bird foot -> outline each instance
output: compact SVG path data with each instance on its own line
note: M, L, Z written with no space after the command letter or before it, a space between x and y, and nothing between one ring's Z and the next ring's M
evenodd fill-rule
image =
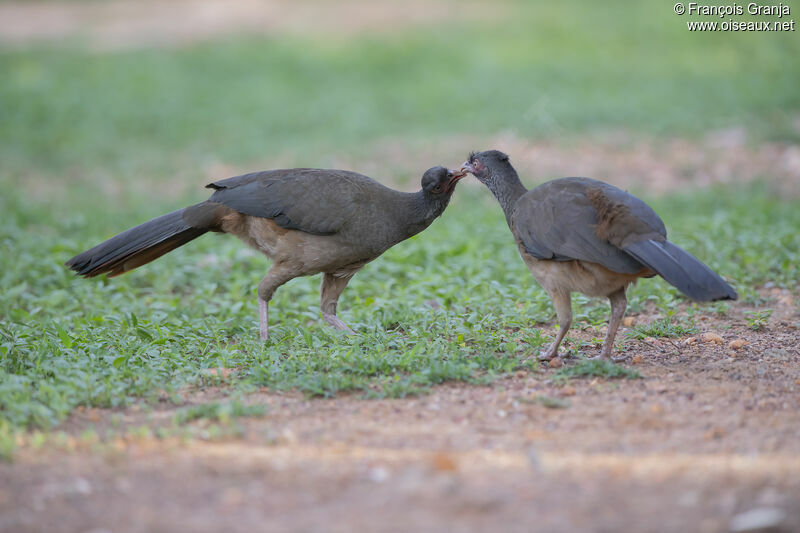
M357 333L348 326L340 319L335 315L326 313L322 313L324 319L333 327L338 330L343 331L349 334L354 334Z
M540 353L536 358L540 361L549 361L558 357L558 353L555 351L551 350L547 350Z

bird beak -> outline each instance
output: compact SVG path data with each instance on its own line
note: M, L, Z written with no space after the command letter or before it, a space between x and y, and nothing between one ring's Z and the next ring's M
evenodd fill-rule
M462 165L460 171L464 173L464 174L469 173L474 173L474 169L472 165L471 165L469 161L465 161Z
M457 170L449 169L448 170L451 178L447 186L448 191L452 190L455 186L458 181L467 175L467 172L462 169Z

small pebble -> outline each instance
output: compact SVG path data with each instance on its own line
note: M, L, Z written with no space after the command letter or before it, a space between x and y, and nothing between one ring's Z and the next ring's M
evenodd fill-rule
M715 333L711 332L706 332L701 335L701 340L706 343L722 344L723 340L721 336Z
M749 344L750 343L743 339L734 339L728 344L728 348L732 349L733 350L738 350Z
M454 456L444 452L439 452L434 455L431 462L434 470L441 472L452 472L457 470L458 464Z

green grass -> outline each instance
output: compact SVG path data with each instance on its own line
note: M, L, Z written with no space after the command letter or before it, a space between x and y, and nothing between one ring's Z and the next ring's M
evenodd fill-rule
M639 379L641 376L638 371L604 360L590 359L581 359L574 364L562 367L554 374L554 379L558 381L566 381L572 378L581 378L596 377L610 379L617 379L621 378L630 379Z
M318 277L297 279L279 289L271 306L272 338L265 346L256 339L255 286L269 263L231 237L208 235L137 271L112 280L76 278L61 264L74 253L107 236L88 223L98 218L119 230L140 220L136 210L117 216L83 204L79 209L30 203L12 194L1 201L8 218L0 231L0 241L8 251L0 260L0 279L5 290L0 306L0 413L15 426L52 426L78 405L119 407L141 399L154 401L165 390L177 400L186 386L202 386L209 381L204 368L236 368L229 389L247 391L259 386L302 391L324 397L350 390L367 397L403 397L448 380L483 382L533 364L527 358L549 342L536 324L554 319L549 301L522 264L498 207L485 191L459 190L449 210L425 232L394 248L357 275L343 295L339 315L361 334L347 337L327 327L318 316ZM740 293L765 281L797 288L800 236L792 229L800 225L800 205L770 196L758 187L725 193L725 210L698 215L707 202L721 202L719 191L706 191L682 198L657 199L651 202L663 215L676 240L733 281ZM630 309L641 309L650 301L667 313L684 300L662 280L643 280L630 291ZM603 323L609 313L605 302L576 297L576 308L588 323ZM177 206L163 204L163 212Z
M679 337L696 333L699 331L691 319L676 320L671 316L667 316L656 320L650 324L636 325L628 334L629 338L640 339L644 339L650 337Z
M258 404L250 405L245 404L238 400L224 403L216 402L196 405L179 410L174 417L174 422L178 425L201 419L213 421L218 421L224 424L230 423L233 419L241 417L256 417L264 415L266 411L266 407Z
M258 342L254 290L269 263L233 239L210 234L131 274L115 279L78 279L62 265L67 258L127 227L205 197L195 186L215 163L257 168L274 158L304 165L335 165L330 154L375 162L374 140L388 138L419 146L455 134L481 138L509 130L526 138L572 137L620 128L645 135L694 137L716 128L746 125L753 139L798 140L792 122L800 110L798 41L783 35L690 35L668 5L567 3L530 7L520 3L506 20L465 23L461 33L436 28L392 32L390 36L235 38L183 48L91 53L78 44L0 51L0 212L4 213L0 234L0 455L6 454L16 428L54 426L79 405L113 407L158 400L165 393L177 403L184 392L209 384L206 368L236 368L225 386L233 394L263 386L327 397L349 391L364 397L403 397L451 379L483 384L522 367L536 368L528 358L551 340L540 328L554 318L550 302L520 261L499 208L487 192L460 187L447 213L426 232L392 249L357 275L340 301L340 316L360 333L347 337L326 327L318 316L318 278L296 279L280 289L271 305L272 338L266 345ZM665 220L672 238L731 280L745 301L759 302L755 287L765 281L796 289L800 262L800 203L759 186L695 191L649 201ZM644 280L629 292L632 312L653 304L667 313L685 300L662 280ZM576 322L605 323L607 303L576 296ZM409 167L423 169L437 162L408 161L403 170L389 169L377 178L396 178ZM473 146L466 146L452 157L455 163Z
M765 328L769 319L773 313L773 309L762 309L764 310L754 311L746 313L746 320L749 328L755 331L759 331Z
M521 400L526 401L533 403L537 403L545 407L552 409L559 409L568 408L571 404L568 399L549 396L543 395L538 395L532 400L528 400L524 398Z

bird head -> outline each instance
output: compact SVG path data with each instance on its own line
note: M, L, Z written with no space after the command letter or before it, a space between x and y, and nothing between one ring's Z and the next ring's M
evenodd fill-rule
M480 181L487 185L507 175L516 175L514 170L509 161L509 156L502 152L495 150L490 150L481 152L472 152L461 168L461 171L471 173Z
M422 188L425 193L437 196L449 196L453 191L458 181L468 174L463 170L453 170L440 166L428 169L424 174L421 181Z

